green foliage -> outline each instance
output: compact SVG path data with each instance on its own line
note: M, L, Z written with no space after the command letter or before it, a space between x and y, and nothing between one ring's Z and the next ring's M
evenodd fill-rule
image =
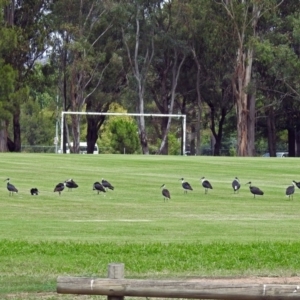
M4 100L13 90L13 85L15 78L15 73L10 65L4 64L4 61L0 59L0 74L1 78L0 89L0 99Z
M110 123L109 127L112 134L111 139L111 145L115 152L118 153L122 153L131 154L135 153L138 149L139 147L139 141L137 132L138 130L136 124L123 119L115 119Z
M168 139L168 154L171 155L180 155L180 146L181 146L180 142L174 134L170 133L169 132Z
M297 0L286 1L275 8L276 1L261 1L231 2L234 20L230 17L223 1L202 0L199 6L199 0L183 1L176 0L172 1L95 1L91 0L77 1L38 1L21 2L15 9L15 25L7 26L4 13L0 18L0 53L0 119L11 120L12 114L18 113L20 107L26 111L23 105L30 97L37 102L44 113L48 111L56 114L56 95L59 94L67 109L71 108L71 99L78 101L79 110L106 111L112 102L118 102L130 112L136 112L136 78L130 71L129 56L133 60L136 38L136 13L138 13L140 29L138 58L136 62L140 69L141 81L147 77L143 72L145 59L150 53L152 38L155 51L144 90L145 111L152 113L168 111L172 86L173 69L185 53L186 57L179 76L173 113L179 111L187 114L188 126L196 123L197 90L199 86L202 104L201 137L202 147L210 145L211 128L217 132L223 132L223 147L232 135L236 136L236 118L229 118L233 113L234 97L232 86L232 77L239 40L234 33L243 24L247 24L244 47L255 47L252 78L257 79L250 87L257 92L256 110L257 114L257 144L265 146L267 133L266 124L268 108L274 106L276 118L276 128L299 127L298 120L299 77L300 71L299 49L300 37L299 4ZM123 152L124 143L128 143L124 137L119 141L113 139L107 121L104 129L100 123L95 124L95 128L101 125L101 140L98 145L110 149L113 143L116 152ZM159 123L153 130L151 120L146 120L149 147L152 153L156 152L158 138L163 131ZM22 135L28 135L30 127L34 131L44 127L53 128L53 124L45 127L47 121L29 127L30 121L22 111L22 124L14 124L22 127ZM261 15L254 35L251 19L253 4L261 8ZM177 154L178 143L175 136L169 134L169 154ZM46 48L52 49L45 66L36 60ZM50 133L35 133L35 140L48 142ZM85 124L81 123L80 140L86 139ZM123 123L119 135L123 136L127 129ZM2 12L8 1L0 1ZM227 114L224 124L220 122L222 114ZM200 70L199 84L197 84L197 70ZM128 42L129 52L125 48L124 41ZM80 102L89 94L86 103ZM278 142L284 140L278 135ZM135 145L131 151L138 151ZM194 63L196 58L200 68ZM64 105L58 103L59 109ZM26 137L23 143L29 142ZM193 57L191 50L197 55ZM121 27L124 31L123 39Z
M5 57L8 52L12 50L16 43L16 34L12 28L8 28L4 26L0 26L0 79L1 77L0 84L0 120L9 120L10 117L13 110L11 103L9 103L10 94L14 91L14 86L17 73L10 64L5 61ZM0 8L2 12L7 2L4 1L0 1ZM0 24L4 23L3 22L3 16L4 15L0 14Z
M34 69L30 77L30 84L31 88L30 91L30 95L39 105L41 109L47 108L55 111L57 108L62 106L63 103L57 102L58 90L57 86L58 76L58 72L49 64L41 65L43 64L35 64Z
M31 100L24 104L22 106L21 120L22 124L21 133L22 140L24 145L53 145L53 141L55 134L55 123L56 119L52 112L45 110L40 110L40 105L36 102Z
M293 15L292 21L293 25L293 32L292 30L293 37L296 43L300 44L300 24L299 13L296 13L294 17Z
M13 104L17 106L19 106L24 103L29 99L29 90L30 90L29 86L25 85L23 85L22 88L17 89L15 92L10 95L10 99Z
M264 64L269 65L274 62L275 57L274 54L274 45L267 40L263 40L263 41L255 43L255 48L257 60L259 57L260 62Z
M12 109L11 102L10 104L9 99L14 89L15 73L11 66L3 63L3 62L0 57L0 79L1 77L0 84L0 119L3 119L8 120L11 115Z
M113 151L111 142L112 140L112 134L110 128L110 123L114 121L115 120L122 119L129 122L133 122L133 118L129 116L123 115L125 116L107 116L104 123L101 127L98 142L100 153L112 153ZM110 105L110 109L108 112L122 113L126 113L127 111L124 107L119 104L113 101ZM123 153L123 149L122 152L120 153Z

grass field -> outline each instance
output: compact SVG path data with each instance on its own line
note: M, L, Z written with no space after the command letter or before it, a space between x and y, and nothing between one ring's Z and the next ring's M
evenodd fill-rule
M165 278L191 276L245 276L249 275L282 276L299 276L300 262L299 254L300 240L300 190L296 190L293 201L285 197L285 189L293 180L300 181L299 158L264 158L210 157L96 155L0 154L0 179L10 178L20 193L9 196L5 181L0 188L0 295L23 292L45 292L55 290L56 277L61 275L106 277L107 264L111 262L125 262L126 277ZM115 190L99 195L92 190L93 182L106 178L115 186ZM72 191L64 190L60 196L53 191L56 184L72 177L80 186ZM249 180L264 191L264 196L254 198L246 184ZM205 195L199 179L204 176L211 182L214 188ZM184 195L181 185L180 177L185 178L195 190ZM171 200L164 203L160 187L164 182L171 193ZM233 193L231 182L236 175L243 186L238 194ZM41 193L37 196L30 196L29 189L36 186Z

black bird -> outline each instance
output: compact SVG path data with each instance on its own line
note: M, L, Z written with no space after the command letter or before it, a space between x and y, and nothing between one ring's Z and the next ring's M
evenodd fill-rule
M162 194L164 198L164 201L171 199L170 193L168 189L165 188L165 184L164 184L161 186L162 190Z
M295 185L296 185L294 181L293 182L292 181L293 185L287 187L286 190L286 196L289 196L289 200L291 196L293 200L293 195L295 191Z
M55 186L54 191L54 192L58 192L59 194L59 196L64 189L66 184L66 182L62 183L59 183Z
M184 181L184 178L180 178L182 179L178 179L182 181L182 186L184 190L184 193L187 193L188 190L194 191L193 190L190 184L189 183Z
M8 178L3 181L7 181L7 188L9 192L9 195L13 195L13 193L18 193L18 189L8 181L10 181L10 178Z
M248 182L250 191L254 196L255 199L255 195L264 195L264 192L257 187L251 185L251 182Z
M300 182L293 181L293 182L300 190Z
M77 185L73 179L69 179L65 181L66 187L69 188L67 189L72 191L73 188L78 188L78 183Z
M38 195L39 192L37 188L31 188L30 192L32 196L33 195Z
M106 193L106 190L103 185L99 182L95 182L93 185L93 190L97 190L98 194L101 192Z
M114 186L111 185L110 182L109 182L103 178L102 177L102 182L101 182L103 187L107 190L107 189L114 190Z
M213 189L213 188L209 181L204 178L206 177L202 177L201 180L202 181L202 185L205 189L205 194L207 194L208 190L209 189Z
M235 178L232 182L232 187L234 191L234 193L238 192L238 189L239 191L241 185L240 184L239 180L236 176Z

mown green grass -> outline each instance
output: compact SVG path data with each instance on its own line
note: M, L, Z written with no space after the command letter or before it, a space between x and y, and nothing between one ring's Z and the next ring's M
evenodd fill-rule
M298 256L300 242L300 196L297 190L292 201L285 196L285 188L294 180L300 180L298 168L300 158L259 158L152 156L98 155L7 154L0 154L0 179L10 177L12 182L20 191L17 195L9 196L5 181L0 188L0 289L2 293L29 291L55 291L56 276L62 275L106 277L108 262L125 262L126 277L143 278L162 278L193 276L246 276L250 275L279 276L290 276L299 275L300 263ZM79 188L70 192L65 190L61 196L53 192L54 185L71 177L79 184ZM110 181L116 188L105 195L97 195L92 189L93 182L100 181L103 177ZM254 199L245 183L250 180L264 191L265 195ZM239 194L233 194L231 183L236 175L241 179L242 187ZM209 179L214 189L205 194L200 182L202 175ZM182 176L193 186L194 191L184 194L179 180ZM160 187L164 182L171 193L171 200L164 203ZM40 191L40 196L30 196L29 189L36 186Z

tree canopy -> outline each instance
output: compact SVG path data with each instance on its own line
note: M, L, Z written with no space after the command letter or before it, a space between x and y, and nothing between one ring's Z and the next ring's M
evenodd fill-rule
M0 0L1 15L0 40L0 151L21 151L21 143L52 145L61 111L109 112L118 107L133 113L166 114L182 113L187 115L187 150L192 154L199 155L209 153L214 155L231 154L242 156L259 155L261 151L267 151L274 157L277 150L288 150L291 156L300 156L300 124L299 119L300 77L300 8L297 0L235 0L231 1L219 0L136 0L132 1L110 0L23 1ZM182 152L182 124L171 118L145 118L141 116L129 122L123 119L111 121L104 115L91 116L72 115L64 123L63 133L64 147L72 141L75 154L79 152L79 142L85 139L88 145L88 153L92 153L95 144L100 142L104 128L115 135L110 140L112 149L128 148L128 153L143 153L172 154Z

